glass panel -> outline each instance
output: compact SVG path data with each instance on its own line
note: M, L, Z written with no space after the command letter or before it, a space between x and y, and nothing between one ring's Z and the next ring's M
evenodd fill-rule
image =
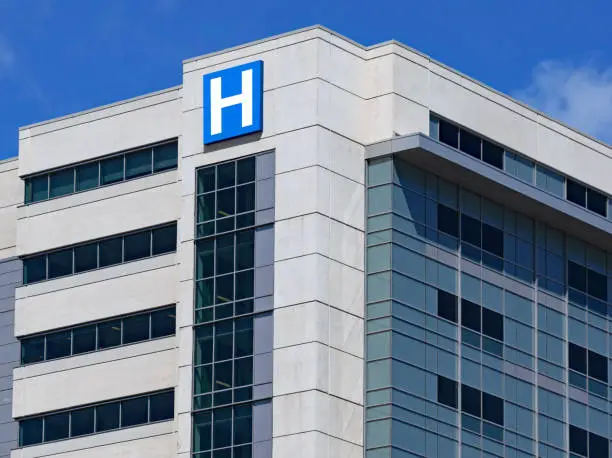
M25 259L23 263L24 273L24 284L32 283L44 280L46 279L46 269L47 257L44 255L26 259Z
M210 193L197 197L197 222L203 222L208 221L215 218L215 193Z
M174 418L174 392L172 391L162 393L150 396L150 417L149 421L152 422L166 420Z
M194 394L211 393L213 386L212 378L213 380L213 365L209 363L209 365L197 367L194 370Z
M229 188L224 190L217 192L217 210L216 217L221 218L233 215L235 212L235 196L236 188Z
M583 456L588 456L587 452L587 448L588 436L587 431L577 427L570 425L569 428L569 447L571 452L576 453Z
M71 437L82 436L80 435L90 434L94 433L95 429L94 414L95 408L93 407L76 410L71 413Z
M68 356L71 354L71 331L63 331L47 335L46 340L46 359L48 360Z
M237 273L235 277L235 299L238 300L250 298L254 296L254 270L250 270Z
M211 324L206 326L200 326L195 329L195 349L194 364L198 365L201 364L206 364L212 362L213 358L213 328Z
M239 387L241 386L252 385L253 381L253 359L250 357L238 359L234 361L234 386Z
M241 270L251 268L254 266L254 244L255 232L252 230L247 231L236 234L236 270Z
M194 451L204 451L212 449L212 412L200 412L195 414L193 418L194 430L193 447Z
M75 265L75 272L77 273L90 270L97 268L98 259L98 244L96 243L86 245L74 247Z
M210 239L208 240L202 240L197 242L196 249L196 279L207 278L213 276L215 267L214 258L214 240Z
M219 275L234 271L234 234L224 236L216 238L216 274Z
M60 414L47 415L44 419L44 442L63 439L67 438L69 434L69 412L59 413Z
M439 403L446 405L453 408L457 408L458 404L458 393L457 382L447 378L438 375L437 380L437 399Z
M49 195L49 190L48 175L43 175L31 178L26 181L26 188L28 192L26 194L26 203L39 201L48 199Z
M211 279L205 280L201 280L196 283L196 308L198 309L212 305L213 305L214 301L214 279Z
M225 188L230 186L234 186L235 182L235 162L230 162L217 166L217 189Z
M566 198L570 201L575 203L583 207L587 206L586 205L586 188L580 184L572 180L568 179L566 185L566 189L567 193Z
M465 130L460 130L460 150L478 159L481 159L481 138Z
M73 249L68 249L48 254L48 278L50 279L72 274L73 272Z
M152 163L151 150L145 150L126 154L125 159L125 165L126 169L125 174L125 178L128 179L151 174L152 168Z
M113 158L107 159L100 162L101 174L101 185L109 184L121 181L124 179L124 156L119 156Z
M437 222L439 230L455 237L459 237L459 217L457 211L443 205L438 204L437 209Z
M121 404L121 427L126 427L146 423L148 422L148 397L142 397L123 401Z
M232 437L232 410L231 406L226 408L219 409L214 412L213 432L214 446L216 448L225 447L231 445Z
M119 345L121 344L121 321L119 320L106 323L102 323L98 325L98 348L101 349L107 348Z
M215 188L215 167L209 167L198 170L197 175L197 193L200 194L207 192L213 191Z
M26 446L41 443L42 441L43 426L43 422L42 418L35 418L31 419L23 420L19 422L20 432L19 442L20 446Z
M453 147L456 148L458 147L458 139L459 129L455 126L443 120L439 120L439 138L441 142Z
M76 191L83 191L95 188L99 185L99 162L93 162L95 163L86 164L76 167Z
M99 267L104 267L120 263L122 262L122 238L120 237L102 241L99 242Z
M170 308L157 311L151 313L151 337L154 338L166 336L175 334L176 330L176 322L175 307Z
M49 174L50 187L49 194L50 198L57 197L72 193L74 192L74 169L70 168L70 169L60 171Z
M252 440L252 407L249 405L244 405L234 407L234 445L241 444L250 443Z
M476 304L472 302L462 298L461 303L462 313L461 322L462 326L464 326L475 331L480 332L481 328L481 308Z
M250 182L255 181L255 157L250 157L248 158L242 159L237 162L237 180L238 184L246 183Z
M99 432L118 428L120 424L119 412L120 410L120 404L117 402L102 405L96 407L96 432Z
M481 393L479 390L470 387L466 385L462 385L461 388L462 393L461 406L462 411L466 412L473 415L477 417L481 417Z
M221 361L231 359L233 354L233 324L230 320L225 322L217 323L215 326L215 361Z
M151 256L151 233L148 231L138 233L124 236L124 262L131 261Z
M482 411L483 418L496 424L503 425L504 415L504 403L502 399L484 392L482 394L482 405L483 413Z
M80 327L73 330L73 354L78 354L93 351L96 349L96 325L92 325L90 326Z
M153 236L153 255L157 255L165 253L172 252L176 251L177 239L177 226L175 225L165 227L152 230Z
M123 344L127 344L141 341L149 339L149 314L140 315L129 317L123 319Z
M222 391L232 387L232 381L233 379L232 374L233 362L230 360L225 362L215 363L214 366L214 382L213 391Z
M255 210L255 183L244 185L236 188L237 196L237 206L236 213L242 213Z
M178 158L178 143L174 142L154 147L154 172L159 172L163 171L177 168Z
M245 318L237 319L235 322L235 344L234 357L248 356L253 354L253 317L247 317Z
M487 163L499 169L503 169L504 159L504 152L502 148L487 141L483 139L483 145L482 160Z
M21 340L21 360L22 364L29 364L45 360L44 359L44 352L45 340L44 336L40 336Z

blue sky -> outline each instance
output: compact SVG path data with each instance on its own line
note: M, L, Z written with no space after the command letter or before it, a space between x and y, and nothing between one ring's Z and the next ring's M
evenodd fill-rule
M501 91L515 96L607 142L612 144L612 38L609 21L612 16L612 2L605 0L578 2L574 0L454 0L423 1L403 0L311 0L307 1L177 0L0 0L0 158L17 155L17 127L161 89L181 83L181 63L183 59L314 24L322 24L364 44L397 39Z

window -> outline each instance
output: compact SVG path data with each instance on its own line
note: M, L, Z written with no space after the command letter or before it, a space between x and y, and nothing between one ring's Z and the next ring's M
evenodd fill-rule
M439 230L454 237L459 237L459 217L457 211L443 205L438 204L437 208L437 212L438 230Z
M221 453L225 456L249 457L252 445L252 405L239 405L232 407L226 407L194 414L193 452L207 452L211 450L222 449L215 452L214 457Z
M482 247L483 249L500 257L503 257L504 253L504 240L503 231L487 224L482 223L482 228L483 231L482 236Z
M484 419L497 424L502 425L504 424L504 403L502 399L484 392L482 394L482 416Z
M32 177L25 179L25 195L24 200L26 204L63 196L77 192L90 190L101 186L168 170L177 168L178 156L178 143L174 141L151 147L146 147L132 152L115 155L107 158Z
M454 125L442 120L439 120L439 138L441 142L446 144L457 149L458 145L459 129Z
M461 410L468 413L481 418L481 392L474 388L462 384L461 389L462 396L461 405Z
M462 326L475 331L480 332L481 330L481 307L478 305L466 299L461 299L461 305L462 309L461 322Z
M567 179L566 186L566 193L567 191L566 199L583 207L587 206L586 205L586 188L582 185L570 179Z
M503 315L483 307L482 310L482 332L483 334L501 341L505 340L504 339L504 326Z
M568 277L568 285L572 288L585 293L607 302L608 297L607 288L607 279L606 275L602 274L571 261L568 261L567 267Z
M164 391L146 396L132 397L97 405L44 415L19 421L19 443L20 447L75 437L153 422L172 419L174 415L174 391Z
M457 382L447 378L440 376L437 377L438 385L438 402L453 408L457 408L458 404L458 393Z
M607 438L595 434L578 427L569 424L569 443L570 453L590 458L609 458L609 442Z
M483 140L482 160L487 163L495 167L503 170L504 166L504 150L500 147L489 142L485 140Z
M95 324L81 326L37 336L21 339L21 361L23 365L114 347L143 341L153 338L163 337L175 334L175 305L156 310L125 317L108 320Z
M477 247L481 247L481 222L478 220L468 216L464 214L461 214L461 239L466 242Z
M575 344L568 342L568 348L569 384L588 391L599 396L606 398L608 397L608 358L604 356Z
M587 188L587 207L588 209L605 217L607 214L607 200L606 196L601 193L590 188Z
M24 284L27 284L113 265L143 258L176 250L176 223L152 229L148 229L123 236L114 237L45 254L24 259L24 271L23 276ZM153 253L151 250L153 244Z
M437 298L438 316L442 317L455 323L457 323L458 317L458 305L457 297L450 293L446 292L442 290L437 290Z
M460 144L459 149L464 152L480 160L481 158L481 138L465 130L461 129L460 132Z

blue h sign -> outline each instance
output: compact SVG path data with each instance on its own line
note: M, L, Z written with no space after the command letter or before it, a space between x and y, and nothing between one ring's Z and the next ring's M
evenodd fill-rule
M234 67L209 74L203 76L203 109L204 131L204 145L256 132L263 131L263 60L250 63Z

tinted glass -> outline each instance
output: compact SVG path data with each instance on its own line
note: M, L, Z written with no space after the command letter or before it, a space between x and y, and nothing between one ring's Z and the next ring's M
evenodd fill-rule
M213 328L211 324L206 326L200 326L195 329L195 351L194 364L206 364L212 362L213 358Z
M591 295L605 301L608 299L607 288L607 277L604 275L594 271L590 269L586 269L587 271L587 292Z
M34 337L21 340L21 360L22 364L29 364L45 360L44 359L44 355L45 339L44 336Z
M140 259L150 256L151 252L151 235L149 231L145 232L124 236L124 262Z
M173 390L168 392L162 393L150 396L150 417L149 421L153 422L157 421L166 420L174 418L174 394Z
M69 432L69 412L47 415L44 419L44 441L51 441L68 438Z
M254 270L249 270L237 273L235 277L235 299L238 300L243 299L250 298L254 296Z
M497 397L483 392L482 395L482 407L483 411L482 414L484 419L503 426L504 416L504 405L503 400Z
M443 232L455 237L459 237L459 219L457 211L443 205L438 204L437 214L438 218L438 229Z
M581 206L586 206L586 188L580 184L569 179L567 179L566 186L566 199Z
M166 144L154 147L154 172L158 172L166 170L173 169L177 167L178 157L178 144L175 142Z
M500 257L503 257L504 251L504 240L503 233L501 230L491 226L487 224L482 224L482 248Z
M447 378L438 375L437 388L437 398L439 403L446 405L453 408L457 408L458 402L458 395L457 382Z
M200 194L207 192L213 191L215 188L215 167L209 167L198 170L197 175L197 193Z
M99 266L102 267L120 263L122 262L122 238L120 237L119 237L99 242Z
M109 430L118 428L120 423L119 414L120 406L118 402L103 405L96 407L96 430L97 432Z
M73 273L73 249L68 249L48 254L48 278L50 279L66 275L69 275Z
M587 208L603 216L606 216L607 202L607 198L602 194L592 189L587 189Z
M206 278L214 275L215 264L214 249L214 242L213 238L208 240L202 240L197 242L196 263L196 276L198 279L202 278Z
M234 235L230 234L222 237L218 237L216 241L216 274L218 275L228 273L234 271Z
M248 231L240 232L236 234L236 270L241 270L251 268L254 266L254 245L255 233L252 229Z
M571 452L579 454L587 457L587 431L577 427L570 425L569 428L569 447Z
M141 341L149 339L149 314L140 315L129 317L123 319L123 344L127 344Z
M194 451L208 450L212 448L212 414L211 410L206 412L201 412L194 414L193 419L194 430L193 445ZM211 455L203 454L207 458Z
M230 321L225 321L215 325L215 361L221 361L232 358L233 352L233 323Z
M152 171L152 154L150 150L144 150L142 151L126 154L125 159L125 168L126 166L125 175L126 179L133 178L150 174Z
M229 188L224 190L217 192L217 218L221 218L235 214L235 188Z
M475 331L480 332L481 328L481 307L474 303L465 299L461 299L462 312L461 321L462 326L464 326Z
M595 378L607 383L608 379L608 359L604 356L589 350L588 353L588 375Z
M32 419L23 420L19 422L20 432L20 438L19 442L20 446L26 446L40 443L42 442L43 422L42 418L36 418Z
M73 354L77 354L82 353L93 351L96 349L96 325L91 325L77 328L73 330Z
M126 427L146 423L148 422L148 397L142 397L140 398L132 399L121 402L121 426Z
M68 356L71 354L71 331L63 331L47 335L46 340L46 360L53 359Z
M46 279L46 267L47 257L44 255L23 260L24 276L24 283L26 284L44 280Z
M213 426L213 434L214 446L215 448L229 446L232 440L232 408L230 407L215 410Z
M124 156L119 156L113 158L107 159L100 162L101 178L101 184L103 185L118 182L124 179Z
M74 169L68 169L66 170L60 171L52 173L49 176L50 187L49 192L49 197L57 197L72 193L74 192Z
M91 244L75 247L74 251L75 261L75 272L81 272L89 270L96 269L97 267L98 243L93 243Z
M26 198L26 202L36 202L42 200L48 199L49 189L48 176L46 175L30 178L26 183L26 189L27 193Z
M455 126L442 120L439 120L439 140L443 143L456 148L458 145L458 137L459 129Z
M438 316L447 319L456 323L458 319L458 309L457 305L458 301L456 296L450 293L446 292L442 290L438 290L437 297L437 304Z
M116 346L121 344L121 321L117 320L112 322L98 324L98 348L102 349L111 347Z
M248 356L253 354L253 317L247 317L245 318L237 319L235 322L235 342L234 357Z
M479 220L470 217L462 213L461 218L461 239L480 248L481 244L481 224Z
M154 338L166 336L175 334L176 330L175 308L156 311L151 313L151 337Z
M250 443L252 440L252 408L250 405L234 406L234 445L241 444Z
M489 142L485 140L483 140L482 160L487 163L491 165L500 169L503 169L503 158L504 150L500 147Z
M198 222L204 222L215 218L215 193L211 193L197 197L197 214Z
M95 431L94 416L94 407L87 408L78 410L71 412L71 437L82 436L80 435L91 434Z
M242 386L251 385L253 382L253 357L248 357L246 358L241 358L234 361L234 386L238 387Z
M237 161L237 180L238 184L240 184L255 181L255 157L250 157Z
M462 394L461 405L462 411L466 412L479 417L481 416L481 392L478 390L470 387L466 385L462 385Z
M236 213L241 213L251 211L253 211L255 207L255 183L250 183L252 184L243 185L236 188L237 198L237 206Z
M220 189L235 185L235 162L231 162L217 166L217 189Z
M586 375L587 371L587 365L586 349L574 344L569 343L568 356L570 369L577 371Z
M593 433L589 433L589 458L609 458L609 442L607 438L598 435Z
M503 341L504 336L503 315L485 308L482 308L482 330L483 334L496 339Z
M481 140L478 136L474 135L467 131L461 129L460 134L460 150L478 159L482 158L481 157Z
M76 191L83 191L95 188L99 185L99 162L94 163L86 164L76 167Z
M569 286L583 292L587 292L586 285L586 269L585 267L571 261L568 261L568 282Z
M153 230L153 255L156 255L176 251L177 239L177 226L175 225L165 227Z

